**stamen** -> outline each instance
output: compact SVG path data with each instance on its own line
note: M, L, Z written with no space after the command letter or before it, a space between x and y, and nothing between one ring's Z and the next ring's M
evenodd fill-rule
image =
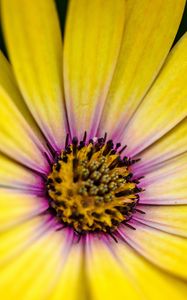
M104 144L106 141L107 137L107 133L105 131L104 140Z
M68 147L69 135L67 132L65 144L65 149Z
M84 144L86 142L87 134L86 130L84 133L83 140Z
M145 214L145 212L141 210L136 208L135 211L136 211L142 214Z
M118 241L114 234L111 232L109 232L109 234L113 239L117 244L118 242Z
M127 147L127 145L123 146L122 148L119 152L120 155Z
M133 230L136 230L136 228L126 222L125 222L122 224L128 227Z

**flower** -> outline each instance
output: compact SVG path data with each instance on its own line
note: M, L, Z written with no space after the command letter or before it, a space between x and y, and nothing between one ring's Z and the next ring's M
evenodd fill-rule
M70 1L63 47L54 0L1 0L2 25L11 64L0 53L0 166L0 224L1 297L6 300L77 299L186 299L187 259L187 184L187 151L187 88L186 84L187 62L187 38L186 33L169 53L186 3L182 0L131 1L119 0Z

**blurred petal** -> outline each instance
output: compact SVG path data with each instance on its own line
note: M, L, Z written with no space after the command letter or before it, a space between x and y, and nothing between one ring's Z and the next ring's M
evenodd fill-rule
M139 220L141 222L152 227L154 227L167 232L182 236L187 237L187 205L170 206L143 206L143 205L139 207L143 212L144 210L145 214L136 213L133 217L133 219Z
M186 169L187 161L187 152L169 161L162 165L157 166L153 172L146 174L145 178L141 180L141 184L145 189L140 199L140 203L145 204L176 204L182 204L187 203L187 186L186 182L187 176L187 167Z
M153 82L162 66L166 56L170 49L179 25L184 7L185 1L165 0L166 1L158 0L154 1L146 0L127 0L127 21L124 33L122 46L116 69L107 99L100 127L100 132L106 131L113 136L121 136L126 126L134 113Z
M7 263L1 270L1 281L0 285L1 291L1 295L3 299L12 299L14 298L22 300L34 300L47 299L47 297L54 285L56 280L58 280L57 276L63 255L63 248L65 245L65 240L62 233L56 232L53 230L44 231L41 236L36 239L19 254L19 256L17 255L13 261ZM6 243L4 237L0 239L2 244ZM26 225L25 224L21 231L25 232ZM10 242L10 249L15 245ZM26 241L22 240L19 242L23 243ZM7 248L7 252L9 252L9 248Z
M132 224L136 229L136 230L129 229L125 227L121 233L124 237L128 244L130 245L141 254L157 266L173 275L183 279L187 279L187 268L183 267L187 265L187 257L185 254L187 250L187 239L177 236L166 233L160 230L154 229L134 220L128 224Z
M83 258L82 248L80 244L74 244L69 251L68 256L65 260L65 263L63 267L59 273L58 279L51 294L49 298L51 300L56 300L63 299L74 300L79 299L83 300L87 300L90 298L86 298L84 292L84 288L86 284L81 275L82 262Z
M102 240L98 240L90 240L90 244L87 250L87 269L91 293L94 300L98 300L109 299L107 300L120 299L139 300L141 299L138 288L134 285L134 281L128 272L123 271L119 265L116 257L112 255L112 251L104 244Z
M24 105L21 97L17 88L13 74L9 64L1 52L0 55L0 96L1 100L0 107L0 150L15 160L36 170L40 170L41 171L46 170L46 162L43 153L47 151L42 142L34 133L35 127L31 128L32 122ZM28 122L25 120L28 119ZM24 118L23 113L25 116Z
M43 182L42 178L33 172L24 167L0 153L0 167L1 165L0 172L0 186L11 187L25 189L39 189L43 186Z
M6 297L3 299L10 299L14 296L18 299L34 299L39 300L48 297L51 299L60 299L62 295L69 299L75 299L75 296L79 290L80 280L80 262L82 262L82 253L80 244L72 246L73 236L73 232L64 230L57 231L52 221L46 214L42 214L46 208L46 203L42 199L32 195L22 194L18 192L9 190L0 192L0 209L1 213L0 218L1 227L0 242L0 262L1 270L0 274L1 278L0 286L1 294ZM8 293L5 295L8 285L9 287ZM16 285L12 284L16 281Z
M54 3L52 0L35 0L31 1L23 0L18 1L16 0L2 0L2 21L9 54L19 86L29 108L49 142L56 148L61 146L65 135L64 110L63 106L62 85L62 46L60 29Z
M164 272L147 261L124 242L120 241L114 244L111 241L107 244L102 241L91 240L87 250L87 266L89 282L93 298L94 299L133 299L146 299L155 300L159 299L164 300L168 298L174 300L178 299L185 300L187 288L186 284Z
M110 0L106 1L100 0L91 1L81 0L80 1L72 0L70 2L66 27L64 51L64 69L65 91L67 102L68 115L71 128L73 135L83 134L86 129L93 137L100 118L101 113L113 74L120 48L124 24L125 8L125 0Z
M142 291L144 296L139 299L146 299L155 300L159 299L161 300L170 299L177 300L181 299L185 300L186 298L187 287L185 283L180 281L157 268L146 260L127 245L123 242L117 242L115 252L119 259L119 263L122 268L132 277L134 282L134 286L138 286Z
M43 199L31 194L29 194L16 190L12 189L6 190L8 189L1 189L0 192L0 232L7 230L7 229L12 227L19 223L32 218L33 217L38 215L45 211L48 207L48 202Z
M145 173L154 169L158 163L159 163L177 156L187 151L187 118L186 118L182 121L170 131L160 139L153 144L144 151L137 156L142 158L141 159L140 161L134 165L134 170L137 174L141 173Z
M23 220L20 224L15 224L15 226L11 226L11 224L14 221L9 218L8 220L8 211L7 214L7 219L5 216L0 236L0 266L6 266L8 262L10 262L14 259L35 241L39 237L46 231L46 226L45 224L46 218L37 215L27 220ZM10 212L10 217L11 217L11 210ZM1 214L2 218L3 218L2 212Z
M171 52L162 70L152 88L149 92L129 123L123 135L123 140L129 143L127 152L132 156L138 153L150 145L161 137L174 127L187 116L187 87L186 83L187 63L187 34L185 34Z

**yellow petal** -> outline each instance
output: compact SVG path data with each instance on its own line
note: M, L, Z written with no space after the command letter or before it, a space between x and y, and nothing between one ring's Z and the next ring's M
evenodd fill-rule
M13 187L26 189L30 188L31 189L36 189L42 187L43 182L41 177L19 164L5 156L0 153L0 182L1 186L9 187Z
M110 250L103 241L99 241L95 239L90 241L87 251L87 269L91 294L94 300L98 300L109 299L107 300L119 299L140 300L143 295L139 294L139 291L136 285L134 285L134 280L127 271L122 270L117 261L118 257L113 256Z
M94 137L98 124L99 120L108 90L112 77L116 63L120 47L124 24L125 12L125 1L121 0L107 0L109 1L98 0L93 1L79 0L81 1L71 0L69 7L65 34L64 57L64 69L65 91L69 119L72 133L78 135L82 135L86 129Z
M185 34L173 49L168 57L162 70L150 91L147 95L128 125L123 135L123 140L128 143L128 151L131 155L135 155L147 147L165 134L174 127L187 116L187 87L186 83L187 63L187 34Z
M146 213L144 214L136 213L136 214L133 218L153 227L163 230L170 233L177 234L182 236L187 237L187 205L171 206L172 205L166 206L161 205L163 206L141 206L140 209Z
M46 169L46 162L43 153L47 151L38 136L34 133L35 127L31 128L32 124L33 124L23 103L15 82L10 66L5 58L1 52L0 55L0 97L1 101L0 106L0 151L8 155L14 159L34 169L43 171L43 169ZM24 113L25 117L22 117ZM28 119L28 122L25 120Z
M184 0L177 1L173 0L158 0L154 1L144 0L127 0L127 20L123 38L123 42L114 76L106 103L104 112L100 127L100 132L106 131L114 135L121 135L124 129L156 77L172 44L180 22L185 2Z
M58 276L59 270L62 265L63 253L65 244L65 240L62 233L61 235L53 230L48 230L47 232L43 232L39 238L33 240L19 255L15 256L13 260L9 262L2 268L0 273L1 277L0 285L2 298L6 300L15 298L22 300L35 300L48 299L49 294L58 280ZM13 247L14 245L10 243L10 247ZM4 244L4 239L0 241ZM24 227L21 229L24 231Z
M1 188L0 193L0 232L12 227L19 223L32 218L32 217L36 216L45 211L48 207L47 201L43 199L31 194L27 194L16 190L10 189L9 190Z
M141 180L141 184L145 189L140 200L141 204L182 204L187 203L187 197L186 199L187 191L187 186L186 182L187 176L187 167L186 169L187 161L187 152L169 161L162 165L159 165L155 170L150 173L147 173L144 179Z
M2 22L9 54L19 86L29 108L42 130L53 147L62 146L64 141L65 131L64 115L62 89L62 45L59 25L54 3L52 0L35 0L31 1L23 0L18 1L16 0L2 0L1 8L2 12Z
M66 256L64 257L65 261L64 265L59 273L58 280L52 291L50 295L49 300L58 300L62 299L75 300L77 299L86 300L90 298L85 298L84 287L85 289L86 283L81 274L81 272L83 256L82 248L80 244L76 244L72 246L72 248L67 252L69 252L67 258Z
M143 173L153 169L153 168L157 166L155 165L166 160L171 159L171 158L179 155L187 151L187 118L186 118L182 121L164 136L149 147L139 154L139 157L141 157L141 160L134 166L134 170L135 168L137 174L139 173Z
M134 223L130 222L137 230L128 229L126 226L124 229L124 237L129 244L142 255L157 266L175 276L177 276L183 279L187 279L187 269L183 266L187 266L187 258L186 254L187 248L187 239L164 232L160 230L154 229L139 222L134 220L133 222Z
M1 67L0 71L1 81L1 87L11 96L14 103L19 110L22 114L23 116L29 124L40 139L40 140L44 140L31 114L27 107L21 94L18 87L12 67L2 52L1 50L0 52L0 63Z
M36 241L38 237L46 231L44 223L45 220L44 217L38 216L34 216L28 220L24 220L19 224L15 224L15 226L11 226L11 221L12 223L17 220L12 220L7 218L7 221L3 216L3 212L1 212L1 216L2 220L4 219L0 236L0 266L6 266L12 260L21 253L22 253L24 249L32 244L35 239ZM10 217L14 213L12 208L10 212ZM4 210L6 216L6 210L7 212L6 206ZM7 216L8 218L8 211ZM18 218L19 221L19 215Z
M147 261L124 242L119 240L117 244L110 241L107 245L101 241L93 242L89 245L87 260L88 260L88 274L90 281L90 286L92 293L94 299L137 299L141 300L146 299L155 300L159 299L164 300L168 297L173 300L178 299L185 300L187 288L184 283L166 274Z
M177 300L185 300L186 298L187 287L185 283L169 275L158 268L151 264L138 254L124 242L118 242L115 246L115 252L118 258L120 266L124 269L124 272L126 272L132 277L134 282L134 286L138 286L142 292L144 296L139 299L162 300L168 299Z

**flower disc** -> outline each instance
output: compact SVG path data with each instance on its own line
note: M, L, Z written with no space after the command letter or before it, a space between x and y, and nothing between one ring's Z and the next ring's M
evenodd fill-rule
M80 233L90 231L97 231L110 232L114 231L121 222L128 221L132 214L139 198L137 193L141 191L137 186L137 182L132 180L133 175L130 171L130 166L133 162L126 157L122 158L117 150L121 145L117 143L114 149L114 143L110 140L105 143L105 138L90 140L87 145L84 140L78 144L77 138L73 138L72 144L68 144L55 163L52 168L52 172L48 175L47 186L50 206L58 219L63 223L72 226L74 230Z

